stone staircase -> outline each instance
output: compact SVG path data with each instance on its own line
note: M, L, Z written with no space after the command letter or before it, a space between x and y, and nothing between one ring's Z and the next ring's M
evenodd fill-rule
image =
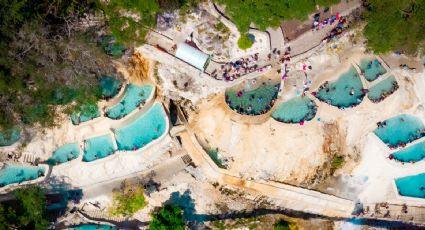
M28 163L32 164L35 163L36 159L37 161L37 157L32 154L28 154L26 153L24 154L23 154L20 160L20 161L24 163Z
M103 222L110 223L120 228L121 229L139 229L139 225L135 220L124 217L120 217L110 216L106 213L100 210L88 211L79 210L78 212L84 216L86 218L90 220Z
M192 163L192 158L187 154L185 154L185 155L181 157L181 158L185 164L189 164Z

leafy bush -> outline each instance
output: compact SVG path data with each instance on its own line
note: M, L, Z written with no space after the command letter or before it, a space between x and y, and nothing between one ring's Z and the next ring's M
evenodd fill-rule
M178 206L170 205L165 205L157 212L152 214L152 220L149 226L151 230L184 230L185 228L185 223L184 223L182 210Z
M238 47L243 50L245 50L251 47L252 47L253 42L252 41L248 35L249 34L243 34L243 36L242 34L238 40Z
M331 172L332 174L338 169L342 167L345 162L344 156L337 155L333 157L331 163Z
M274 230L290 230L292 229L289 223L284 220L280 220L276 222L275 222L273 226L274 228Z
M118 42L130 46L140 44L144 41L144 38L148 31L156 25L156 14L160 11L159 2L155 0L133 1L135 0L112 0L102 6L108 19L109 28Z
M115 215L131 216L135 213L143 208L147 205L144 195L144 191L142 187L125 182L122 191L117 191L113 193L113 206L109 209L110 214Z

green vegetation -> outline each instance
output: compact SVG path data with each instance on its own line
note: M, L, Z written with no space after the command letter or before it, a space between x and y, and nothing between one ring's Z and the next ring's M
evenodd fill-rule
M156 25L156 15L160 10L160 8L157 0L146 0L142 1L126 0L112 0L102 6L108 21L109 28L115 38L118 42L129 46L143 43L145 36L150 29Z
M281 220L275 223L274 224L273 226L274 230L289 230L291 229L289 223L283 220Z
M135 213L143 208L148 204L145 200L143 188L139 185L132 184L126 181L125 181L121 190L122 191L115 191L113 194L113 206L109 210L111 215L115 215L131 216Z
M344 156L338 155L336 155L332 158L331 163L331 174L332 174L338 169L342 167L345 162L345 160Z
M250 38L248 34L244 33L246 34L241 35L239 39L238 40L238 47L243 50L245 50L251 47L252 47L253 42Z
M6 131L18 125L31 126L39 124L43 127L54 126L57 114L63 111L69 113L78 112L83 103L95 103L101 95L98 89L97 73L111 72L110 58L101 49L97 48L95 43L97 28L93 27L81 30L78 25L78 19L86 13L93 13L99 10L95 0L74 1L20 0L0 0L0 19L2 23L0 27L0 47L2 51L0 55L0 130Z
M30 187L28 188L20 188L13 191L13 194L16 198L16 203L0 204L0 229L30 229L43 230L48 228L48 222L46 218L46 198L44 192L38 187Z
M170 205L165 205L157 212L152 214L153 219L152 220L149 226L151 230L184 230L185 228L185 224L183 218L183 214L182 210L178 206Z
M365 13L367 24L364 30L364 34L368 41L368 46L376 52L381 53L397 50L401 50L411 54L417 53L418 48L425 48L425 1L421 0L388 0L384 1L380 0L369 0L369 10Z
M246 33L253 22L260 30L264 30L268 27L278 27L283 20L296 19L306 19L307 16L314 11L317 4L322 6L334 4L339 2L339 0L288 0L284 1L268 0L248 0L250 1L242 0L217 0L218 3L225 5L226 14L230 16L232 20L236 25L241 33Z

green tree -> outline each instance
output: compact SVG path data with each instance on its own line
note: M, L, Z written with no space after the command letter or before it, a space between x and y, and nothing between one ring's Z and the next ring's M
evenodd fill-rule
M182 210L177 206L171 205L165 205L157 212L152 214L152 220L150 224L150 229L153 230L183 230L185 227L185 223L184 223Z
M367 23L363 33L368 40L368 46L377 53L383 53L396 50L401 50L411 54L417 53L418 48L424 48L425 36L425 1L421 0L388 0L384 1L380 0L369 0L368 12L366 11L365 16Z
M283 20L296 19L306 19L307 16L314 11L317 4L322 6L334 4L339 2L339 0L217 0L218 3L225 5L225 11L236 25L241 33L247 32L251 24L252 23L261 30L264 30L268 27L278 27Z
M30 187L28 188L20 188L13 191L13 194L16 198L16 204L6 204L4 205L0 204L0 229L30 229L43 230L48 228L48 222L46 218L46 198L44 193L40 187Z

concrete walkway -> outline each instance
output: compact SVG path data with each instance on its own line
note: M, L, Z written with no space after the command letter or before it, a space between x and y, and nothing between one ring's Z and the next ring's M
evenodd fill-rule
M183 146L192 158L194 163L204 171L212 180L216 180L221 183L244 189L246 189L277 200L278 204L294 210L335 217L349 218L354 208L354 202L349 200L294 186L267 181L252 181L241 178L236 175L232 175L226 170L218 168L213 162L197 141L195 135L189 130L180 133Z

